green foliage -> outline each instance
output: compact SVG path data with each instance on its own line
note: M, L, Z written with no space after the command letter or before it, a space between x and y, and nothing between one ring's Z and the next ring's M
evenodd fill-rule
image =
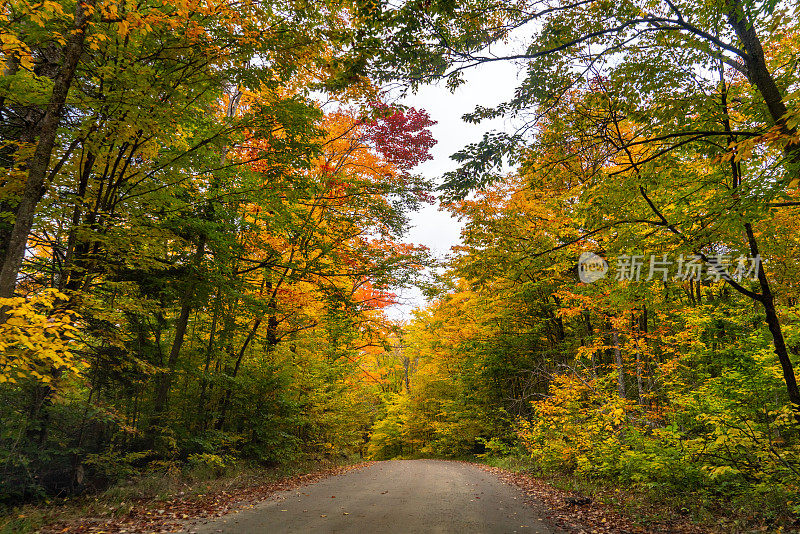
M402 402L388 416L380 438L396 451L418 440L426 453L501 455L524 452L531 469L658 494L697 511L703 507L772 529L797 521L800 401L795 369L798 362L797 174L800 151L795 104L798 81L798 7L771 2L566 2L514 4L473 0L459 3L429 2L421 14L416 3L384 8L383 16L394 22L391 44L371 61L386 79L401 78L413 84L444 77L455 88L469 67L504 60L522 60L522 80L510 99L490 109L480 106L464 118L470 122L502 118L515 124L516 134L491 133L453 156L459 167L445 176L444 188L451 212L464 223L461 242L434 302L418 313L409 330L418 369ZM703 277L647 277L650 257L698 255L705 268ZM743 281L707 273L717 256L757 255L764 261L760 277ZM578 278L577 258L588 250L604 256L612 266L611 276L588 284ZM640 280L613 279L615 259L636 254L644 259Z
M383 347L393 328L381 310L393 300L388 288L407 285L427 261L423 249L401 242L411 212L428 198L429 182L413 173L413 166L429 158L432 122L423 110L392 108L354 57L353 40L370 22L358 19L360 2L291 2L277 10L263 3L146 2L139 3L12 0L0 17L0 54L5 71L0 86L0 265L11 265L12 229L29 233L24 262L13 269L12 298L0 298L0 502L99 490L140 473L176 473L185 468L219 474L236 459L274 466L360 454L381 403L382 371L367 348ZM44 162L45 186L25 194L36 162ZM45 148L43 124L57 122L52 149ZM78 59L67 73L67 54Z
M201 469L209 471L218 476L224 472L225 468L229 466L233 459L229 457L224 457L216 454L204 453L189 455L187 459L189 466L195 469Z

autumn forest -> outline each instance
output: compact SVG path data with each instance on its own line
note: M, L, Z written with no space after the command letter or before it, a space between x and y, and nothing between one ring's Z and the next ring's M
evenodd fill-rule
M483 462L597 496L619 491L688 525L725 531L800 527L800 138L800 5L794 0L285 0L0 0L0 506L13 517L0 528L25 530L18 507L104 492L140 477L220 477L232 470L409 458L445 458ZM455 99L473 71L499 61L519 69L512 96L498 105L477 106L461 118L466 124L503 123L478 139L465 138L442 176L419 171L433 156L436 110L405 105L404 98L429 85L447 87ZM407 238L419 209L434 205L462 227L460 241L444 258ZM411 287L427 298L401 320L391 310L408 305L397 295Z

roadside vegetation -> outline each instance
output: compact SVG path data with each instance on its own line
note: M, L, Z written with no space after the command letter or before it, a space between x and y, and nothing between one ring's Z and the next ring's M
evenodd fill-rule
M797 2L742 0L502 1L478 0L266 2L8 0L0 3L0 470L0 501L23 528L40 503L75 496L160 492L147 481L225 479L231 466L278 469L346 458L477 457L605 500L646 522L664 517L725 529L797 529L800 519L800 393L795 370L800 355L800 7ZM468 123L504 118L508 131L492 132L453 155L454 169L437 180L416 173L435 145L429 112L397 104L403 93L437 81L456 91L466 70L499 61L516 62L520 84L507 102L466 114ZM462 243L441 263L404 238L414 210L435 200L463 223ZM430 298L404 325L389 320L385 309L398 300L392 291L417 284Z

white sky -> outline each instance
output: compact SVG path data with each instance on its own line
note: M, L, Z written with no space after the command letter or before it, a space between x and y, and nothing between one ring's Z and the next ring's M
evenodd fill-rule
M423 86L417 93L406 97L401 103L427 110L432 119L438 123L431 129L437 143L432 150L433 159L414 169L439 184L444 173L455 168L456 164L449 156L472 142L480 140L485 132L492 130L510 131L511 127L501 119L483 122L477 125L464 122L461 118L463 114L473 111L477 104L489 107L507 100L512 96L518 80L518 67L510 62L494 62L477 67L466 72L464 84L452 94L443 84ZM427 206L411 216L413 227L403 241L427 246L437 258L444 258L460 240L461 223L444 211L440 211L438 205ZM416 288L397 290L400 303L387 310L389 317L395 320L409 320L411 309L425 304L425 299Z

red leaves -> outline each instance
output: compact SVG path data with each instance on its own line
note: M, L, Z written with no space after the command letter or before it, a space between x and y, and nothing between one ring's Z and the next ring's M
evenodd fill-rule
M382 309L397 303L397 295L391 292L373 287L372 283L365 282L357 289L354 296L356 301L368 308L373 309Z
M425 110L418 110L412 107L404 111L398 111L377 119L366 124L366 135L375 148L387 161L404 170L409 170L423 162L433 158L428 151L437 143L429 129L434 123ZM386 104L377 104L376 108L380 110L391 110Z

